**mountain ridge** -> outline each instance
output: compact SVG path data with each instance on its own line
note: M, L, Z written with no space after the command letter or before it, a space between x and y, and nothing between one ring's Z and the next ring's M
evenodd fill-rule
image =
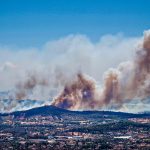
M150 118L150 113L142 113L136 114L124 112L107 111L102 111L94 110L96 111L91 110L83 111L73 111L60 108L57 107L52 105L46 105L44 106L38 107L27 110L11 112L12 113L0 113L0 116L6 116L13 115L14 117L18 117L22 116L26 117L30 117L39 115L44 116L50 116L48 115L55 116L59 116L59 117L63 115L79 116L94 117L99 117L108 115L109 116L115 116L123 118L137 118L146 117Z

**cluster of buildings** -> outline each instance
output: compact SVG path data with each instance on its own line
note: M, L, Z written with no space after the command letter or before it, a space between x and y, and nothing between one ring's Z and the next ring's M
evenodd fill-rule
M139 149L150 148L150 141L149 128L150 124L149 119L140 119L136 118L128 119L123 119L108 117L94 119L94 118L85 119L81 118L72 119L65 117L66 118L61 118L54 116L43 116L37 115L39 116L14 118L13 116L2 117L0 121L0 150L18 149L23 150L29 149L33 150L38 149L60 149L104 149ZM126 122L125 128L120 128L119 123L122 122ZM132 126L131 122L138 123L138 126ZM107 130L105 126L110 126L111 130ZM146 129L144 126L139 126L139 124L143 125L144 124L146 125ZM116 130L117 125L118 125L118 129ZM126 123L129 122L129 125Z

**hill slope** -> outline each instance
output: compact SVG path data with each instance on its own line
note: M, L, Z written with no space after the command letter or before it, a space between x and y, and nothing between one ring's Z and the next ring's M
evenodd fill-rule
M71 117L77 116L89 118L105 117L111 116L115 116L121 118L144 118L142 117L150 118L150 113L136 114L121 112L104 111L71 111L63 109L50 105L49 106L45 106L34 108L28 110L22 111L18 111L10 113L0 114L0 116L4 116L13 115L15 117L19 117L21 116L28 117L40 115L43 116L56 116L60 117L65 116L73 116Z

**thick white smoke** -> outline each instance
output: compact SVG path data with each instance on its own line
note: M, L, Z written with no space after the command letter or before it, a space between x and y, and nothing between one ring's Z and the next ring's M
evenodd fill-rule
M150 81L149 83L150 77L150 35L149 31L148 31L144 33L144 38L142 39L140 44L135 53L135 54L134 58L130 61L124 63L118 64L120 65L116 68L110 68L104 75L103 87L100 90L95 87L96 83L89 79L84 75L80 73L77 77L79 77L78 78L68 85L65 86L64 89L61 94L57 97L53 103L53 105L63 108L76 110L83 109L90 109L109 108L113 109L111 108L119 109L125 107L126 102L127 103L133 103L133 100L136 100L138 104L139 104L137 100L141 100L145 103L150 96Z
M127 62L122 64L118 66L121 69L128 75L128 70L123 70L125 65L129 65L134 56L134 50L137 44L141 39L141 37L135 37L129 38L119 34L117 35L106 35L100 38L100 40L96 42L92 42L87 36L83 35L70 35L66 37L53 41L48 42L40 48L29 48L25 49L13 48L2 46L0 48L0 87L0 91L12 91L16 94L12 94L12 99L30 99L50 101L57 96L67 83L71 82L78 72L82 72L91 76L101 85L103 73L110 68L115 68L122 62ZM131 63L130 65L129 70L131 69Z

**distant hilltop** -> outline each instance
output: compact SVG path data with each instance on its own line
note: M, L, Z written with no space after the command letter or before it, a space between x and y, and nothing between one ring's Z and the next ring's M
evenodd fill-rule
M104 111L71 111L60 108L50 105L49 106L45 106L34 108L28 110L22 111L16 111L16 112L0 114L1 117L8 116L13 116L13 118L24 117L28 117L39 116L49 116L56 117L61 119L62 118L72 117L73 120L75 117L78 118L82 117L86 119L90 118L94 118L109 117L129 118L150 118L150 113L146 112L148 113L133 114L131 113L120 112Z

